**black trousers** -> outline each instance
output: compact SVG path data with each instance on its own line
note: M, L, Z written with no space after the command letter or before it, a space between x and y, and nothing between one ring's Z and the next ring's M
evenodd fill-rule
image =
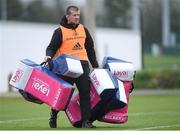
M79 92L80 101L80 105L81 113L82 121L89 120L90 118L90 83L89 76L90 70L88 61L81 61L81 62L83 69L84 72L80 77L76 78L65 78L65 82L66 81L73 85L75 83ZM52 114L57 115L58 111L52 109Z

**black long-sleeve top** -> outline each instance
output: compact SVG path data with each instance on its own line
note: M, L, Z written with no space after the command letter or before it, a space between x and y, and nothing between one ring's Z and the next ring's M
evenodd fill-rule
M50 56L53 57L56 53L57 50L61 47L62 43L62 32L60 27L58 28L54 31L51 41L50 42L50 43L46 49L46 56ZM85 46L85 47L87 54L89 60L92 66L92 67L96 68L98 67L98 63L97 61L95 52L94 47L94 43L92 38L89 32L86 27L84 27L86 35ZM67 21L66 17L64 16L61 21L60 24L60 25L70 29L75 29L79 26L78 25L68 24Z

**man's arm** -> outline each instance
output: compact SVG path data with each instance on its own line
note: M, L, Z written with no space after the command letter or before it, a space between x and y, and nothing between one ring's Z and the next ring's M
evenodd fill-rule
M59 28L55 30L51 39L50 43L46 49L46 56L50 56L52 59L53 57L56 53L56 51L60 48L62 41L62 33L60 28Z
M93 68L98 68L99 66L96 58L96 54L94 48L94 43L92 38L90 34L87 29L88 28L84 28L86 33L85 47L87 52L88 58Z

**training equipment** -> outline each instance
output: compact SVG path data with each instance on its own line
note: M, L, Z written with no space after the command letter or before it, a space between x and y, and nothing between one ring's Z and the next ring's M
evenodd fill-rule
M116 95L116 97L119 101L127 102L127 105L121 109L118 109L112 110L105 115L100 119L98 119L99 121L111 123L123 123L127 122L128 118L128 111L127 113L128 108L129 92L129 91L131 87L131 83L132 82L128 81L121 83L123 85L118 85L123 87L117 87L119 88L124 88L125 98L126 100L124 101L124 97L122 100L120 96L122 89L118 89L118 91ZM71 124L76 127L80 127L82 123L81 118L80 109L79 100L79 96L77 93L71 100L66 110L65 111L68 118ZM99 102L102 100L96 90L92 83L90 84L90 88L91 106L91 110L93 110L98 103Z
M109 99L113 97L115 97L116 91L117 93L118 84L117 80L115 78L114 79L112 75L108 70L104 69L95 69L91 72L90 77L91 81L96 90L98 94L99 96L100 94L101 99L105 100L106 98L106 100Z
M74 86L66 82L51 72L46 68L41 66L30 60L26 59L24 59L19 62L18 66L12 76L11 81L10 79L10 84L14 87L30 94L34 97L49 105L52 108L58 110L63 110L66 108L70 98L71 98L72 94L74 90Z
M66 110L65 111L66 114L71 124L76 127L81 127L82 122L81 119L81 114L79 100L79 94L75 94L77 95L73 96ZM91 105L91 110L101 99L99 95L98 95L92 83L90 85L90 89Z
M111 57L105 57L103 61L102 66L104 69L95 69L91 72L90 76L91 82L90 86L91 108L91 114L96 115L100 114L101 112L105 107L102 103L110 104L109 105L110 109L107 108L109 112L108 112L103 116L100 118L97 117L99 121L110 123L120 123L118 124L124 123L128 121L128 104L130 92L132 92L133 86L133 81L135 73L135 69L132 63ZM81 127L82 123L80 111L79 99L79 95L78 94L72 98L66 110L66 114L69 120L73 126L77 127ZM93 116L92 121L97 116ZM111 107L112 104L112 109Z
M53 67L52 72L65 76L72 77L72 78L76 78L83 74L83 71L81 63L79 58L69 55L65 54L63 54L59 56L52 61L53 63Z
M117 99L118 99L123 102L127 104L127 105L120 109L119 109L112 110L109 112L104 116L100 119L99 120L99 121L111 123L126 123L128 120L128 104L130 92L130 90L132 87L132 85L130 81L126 81L122 82L118 80L119 86L119 88L117 94Z
M102 67L105 69L109 69L110 72L120 80L123 81L133 81L135 73L135 69L134 65L130 62L129 62L119 59L111 57L104 57L102 64Z

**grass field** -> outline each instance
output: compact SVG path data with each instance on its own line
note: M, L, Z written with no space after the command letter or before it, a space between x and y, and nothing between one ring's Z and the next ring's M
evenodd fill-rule
M94 124L98 127L94 130L141 130L139 129L146 130L146 129L153 130L180 130L180 94L174 94L168 93L170 94L144 95L131 95L130 97L128 113L129 111L129 119L127 123L123 124L111 124L99 122L97 120ZM51 130L48 126L49 111L49 107L45 104L41 105L37 105L26 101L20 97L0 97L0 129L3 130ZM77 130L77 128L73 128L69 122L64 112L60 112L58 119L58 130Z
M97 120L94 124L98 127L94 130L180 130L180 93L176 93L158 94L157 93L145 95L134 95L135 93L134 93L130 97L128 113L129 111L129 119L127 123L123 124L111 124L99 122ZM0 130L51 130L48 125L50 107L44 104L42 105L37 105L26 101L20 97L0 97ZM180 61L178 57L163 56L161 57L153 57L146 54L144 58L144 63L145 69L151 69L174 68L180 68ZM81 130L76 128L72 127L64 112L60 112L58 119L58 126L57 130Z
M158 69L156 70L163 69L180 69L180 60L178 56L164 56L154 57L151 55L145 55L144 58L144 68L147 69Z

